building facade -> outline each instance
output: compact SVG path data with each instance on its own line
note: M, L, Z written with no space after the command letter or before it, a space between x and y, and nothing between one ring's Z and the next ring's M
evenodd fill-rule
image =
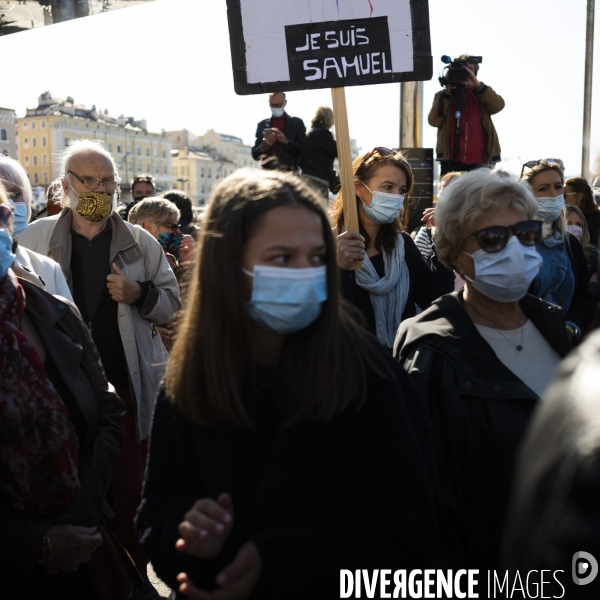
M253 160L251 153L252 147L244 144L241 138L225 134L218 133L211 129L201 136L199 136L193 141L193 145L207 151L212 154L219 155L224 157L235 164L237 168L258 168L258 162Z
M148 131L146 121L136 121L131 117L113 117L108 115L108 111L97 111L95 105L90 109L78 104L70 97L65 100L53 98L48 91L39 97L37 108L26 110L26 116L18 119L17 130L17 158L29 174L32 185L46 186L59 176L60 155L70 142L80 139L101 140L116 162L122 182L122 199L128 203L129 184L135 175L146 173L154 177L158 191L172 188L171 155L171 144L165 133L153 133Z
M172 169L175 189L179 189L188 195L194 206L202 206L206 205L213 189L221 180L236 170L236 164L221 156L211 155L193 148L183 148L172 152Z
M172 145L172 163L174 187L183 191L189 196L195 206L202 206L206 204L215 185L222 179L240 168L258 168L258 163L252 159L250 146L244 144L241 138L230 135L218 133L211 129L200 137L185 129L177 131L171 131L166 133Z
M16 139L17 121L16 110L0 107L0 154L17 159L17 144Z

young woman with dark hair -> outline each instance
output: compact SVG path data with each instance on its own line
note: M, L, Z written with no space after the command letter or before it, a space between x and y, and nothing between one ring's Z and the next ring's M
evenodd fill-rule
M373 332L384 346L392 348L397 329L402 321L415 315L418 307L424 310L437 298L454 290L454 273L444 267L432 256L431 267L426 263L409 234L404 232L408 219L408 202L413 186L412 171L401 152L379 147L358 157L353 164L356 202L359 220L359 231L346 231L345 226L342 191L333 208L333 224L338 236L338 263L342 270L343 288L345 297L362 312L368 329ZM364 261L361 269L351 270L354 260Z
M175 597L210 598L209 590L219 589L219 598L301 599L339 596L340 569L371 568L408 568L434 563L435 541L432 493L430 436L421 404L415 401L407 377L367 332L357 325L340 295L335 243L318 196L301 179L277 172L238 172L225 180L216 189L206 215L187 310L169 363L165 389L156 404L142 504L135 519L141 544L161 578L178 591Z

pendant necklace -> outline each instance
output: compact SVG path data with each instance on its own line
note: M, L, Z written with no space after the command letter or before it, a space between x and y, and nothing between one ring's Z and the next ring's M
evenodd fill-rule
M492 328L498 331L503 338L516 348L517 352L523 350L524 330L521 319L521 313L519 310L519 327L521 331L521 343L515 346L513 342L503 334L501 330L494 325L491 321L473 306L470 302L469 305L473 310L490 324Z

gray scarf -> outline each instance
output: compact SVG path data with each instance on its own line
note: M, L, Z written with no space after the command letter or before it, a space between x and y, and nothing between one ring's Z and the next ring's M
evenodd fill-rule
M405 247L401 232L397 238L395 247L391 255L383 251L385 275L383 279L379 277L369 258L365 257L362 268L355 271L356 283L363 289L369 292L375 315L376 329L376 335L379 342L392 349L397 330L400 324L402 315L406 305L409 289L410 281L408 268L405 261Z

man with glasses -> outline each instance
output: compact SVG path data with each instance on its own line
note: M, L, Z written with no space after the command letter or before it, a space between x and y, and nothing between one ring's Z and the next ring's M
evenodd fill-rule
M501 151L498 136L490 116L501 111L505 105L504 99L491 88L477 79L479 64L469 62L470 55L465 54L458 57L467 63L465 67L466 77L464 84L453 85L447 82L445 89L436 94L428 118L429 125L438 129L436 150L437 158L440 163L440 176L453 171L468 171L485 166L490 166L501 160ZM460 114L458 122L458 135L456 135L457 125L456 113Z
M113 481L113 488L117 533L142 574L146 573L147 559L139 551L132 521L140 501L153 405L168 356L156 327L172 322L181 305L177 281L160 246L150 234L141 228L124 222L115 211L119 181L115 162L109 153L97 142L82 139L69 146L62 156L62 203L66 208L59 215L34 222L21 234L20 244L49 257L60 264L73 295L74 300L90 330L97 347L107 376L126 406L125 443L118 460ZM133 598L154 597L148 580Z
M269 95L269 104L271 111L271 117L259 122L257 127L255 144L252 150L252 155L255 160L260 161L263 168L297 172L301 149L306 137L306 128L301 118L289 116L284 110L287 103L285 93L276 92Z

